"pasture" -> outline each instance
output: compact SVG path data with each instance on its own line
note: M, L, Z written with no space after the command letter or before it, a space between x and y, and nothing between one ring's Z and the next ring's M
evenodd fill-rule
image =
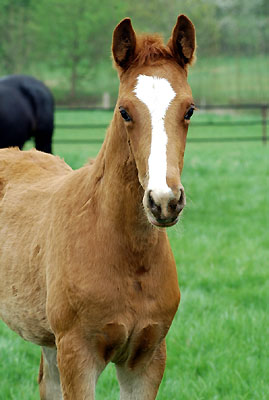
M169 236L177 264L181 298L180 307L167 338L168 349L167 366L158 396L158 400L268 400L269 386L268 378L269 360L268 338L269 332L268 221L268 172L268 147L258 142L234 143L191 143L187 144L182 182L186 190L187 205L180 222L173 228L169 228ZM0 400L33 400L38 398L37 378L40 352L39 348L22 340L0 323ZM88 157L94 157L100 145L75 144L71 145L55 143L53 151L62 157L75 169L84 164ZM194 127L189 130L189 138L203 136L260 135L261 127L248 127L220 128ZM117 400L119 395L113 364L102 374L97 387L97 400ZM58 129L54 139L103 137L104 130L62 130ZM88 113L59 112L56 116L56 123L86 123ZM111 118L111 112L96 112L91 114L91 123L107 123ZM209 116L210 118L237 118L231 115L217 117ZM200 118L209 118L201 113Z

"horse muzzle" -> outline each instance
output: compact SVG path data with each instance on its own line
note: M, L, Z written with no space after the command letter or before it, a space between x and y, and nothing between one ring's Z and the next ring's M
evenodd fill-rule
M183 186L180 186L176 192L176 194L171 190L163 192L156 190L146 190L144 197L143 202L147 215L149 222L155 226L160 227L168 227L172 226L178 222L179 216L183 209L186 203L186 200Z

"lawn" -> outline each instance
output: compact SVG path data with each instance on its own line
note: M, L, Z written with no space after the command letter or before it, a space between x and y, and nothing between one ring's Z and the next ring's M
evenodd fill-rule
M234 143L195 143L190 141L187 145L182 181L187 192L187 205L182 218L176 227L169 229L169 235L178 268L178 277L182 296L179 310L167 338L168 350L167 367L157 400L267 400L269 391L268 371L269 367L269 278L268 261L269 167L268 163L269 148L258 142ZM37 347L23 341L0 323L0 400L38 400L38 388L36 384L40 351ZM60 155L76 169L90 157L94 157L100 145L70 144L55 143L54 152ZM194 127L189 130L189 138L210 136L261 135L261 129L258 125L249 127L217 128ZM119 392L112 364L101 376L97 389L97 400L115 400L119 398ZM64 138L102 138L104 130L98 128L90 131L56 129L55 141ZM57 113L56 124L64 123L86 122L85 114L64 113ZM107 124L111 117L111 113L92 113L93 123ZM238 118L234 115L208 116L208 118ZM196 120L206 118L202 113ZM250 118L240 114L240 118Z

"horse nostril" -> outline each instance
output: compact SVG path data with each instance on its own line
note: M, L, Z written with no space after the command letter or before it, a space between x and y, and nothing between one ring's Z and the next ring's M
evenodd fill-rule
M151 190L148 194L148 205L153 215L157 218L161 215L161 206L157 205L154 200L151 194Z
M148 197L148 203L150 208L153 208L155 204L155 203L151 195L151 192L149 192Z
M168 209L169 208L171 212L179 214L181 212L185 205L185 197L184 190L182 189L180 189L179 198L171 199L168 205Z
M185 197L184 189L182 187L180 190L180 195L177 206L177 209L180 213L184 207L186 202Z
M185 196L184 191L181 187L180 192L178 202L183 204L185 201Z

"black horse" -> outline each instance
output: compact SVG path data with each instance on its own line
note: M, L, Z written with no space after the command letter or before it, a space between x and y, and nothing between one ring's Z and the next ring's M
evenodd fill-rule
M0 148L13 146L17 146L21 149L26 141L34 137L36 149L48 153L52 153L52 137L54 126L54 101L51 93L47 87L40 81L30 76L18 75L11 75L0 79Z

